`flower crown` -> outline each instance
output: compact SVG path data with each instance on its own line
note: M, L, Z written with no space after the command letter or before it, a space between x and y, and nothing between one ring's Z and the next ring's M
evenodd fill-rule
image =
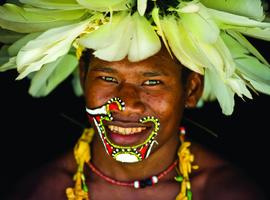
M143 60L157 53L160 49L162 41L170 53L172 54L186 67L205 76L205 83L202 101L218 99L224 114L229 115L233 112L235 93L241 98L245 97L252 98L250 90L262 92L270 95L270 68L269 64L258 51L243 35L270 41L270 23L266 22L262 0L137 0L63 0L59 1L49 0L20 0L15 4L7 3L0 7L0 42L5 43L0 52L0 72L16 68L19 73L18 80L27 76L32 81L28 92L34 96L45 96L70 75L73 74L73 84L76 94L81 94L77 65L82 52L85 48L94 49L93 54L100 59L108 61L117 61L127 57L132 62Z

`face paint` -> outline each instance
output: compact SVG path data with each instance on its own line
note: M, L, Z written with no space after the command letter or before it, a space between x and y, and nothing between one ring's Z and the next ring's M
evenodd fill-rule
M96 126L105 149L107 154L111 156L118 161L128 163L132 163L144 160L150 155L152 148L154 144L158 144L155 138L159 130L160 123L158 119L152 116L143 117L139 121L141 124L151 122L155 125L154 126L150 134L146 140L142 143L137 145L131 146L122 146L115 144L107 137L107 133L103 121L107 121L109 122L114 120L112 116L111 111L115 110L123 111L125 108L125 103L121 99L117 98L112 98L102 106L97 108L93 109L86 108L86 112L89 114L90 120L93 120L95 125Z

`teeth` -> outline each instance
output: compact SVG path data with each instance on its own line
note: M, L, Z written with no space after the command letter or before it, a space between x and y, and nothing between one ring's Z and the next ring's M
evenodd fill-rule
M129 135L142 132L142 131L146 129L146 127L135 127L125 128L112 125L109 125L108 127L110 131L116 132L123 135Z

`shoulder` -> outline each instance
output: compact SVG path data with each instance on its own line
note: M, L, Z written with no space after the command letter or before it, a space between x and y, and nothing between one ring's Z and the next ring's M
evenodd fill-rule
M14 195L7 198L11 200L24 199L30 200L35 199L45 200L50 199L52 200L55 199L59 200L66 199L65 194L65 188L69 187L74 185L72 178L75 171L76 171L76 167L72 152L68 152L68 153L32 172L27 174L17 185L15 189Z
M242 170L235 167L231 165L225 165L221 167L214 170L209 173L207 180L207 184L205 187L205 199L217 199L224 200L222 199L239 200L237 199L246 200L262 200L266 199L266 198L260 188L256 185L254 181L245 174Z
M216 154L206 149L199 145L194 144L194 151L195 159L200 168L197 176L194 176L194 185L196 186L195 191L197 195L203 197L198 199L217 200L215 199L224 200L240 200L265 200L266 198L261 190L249 176L241 169L226 161Z

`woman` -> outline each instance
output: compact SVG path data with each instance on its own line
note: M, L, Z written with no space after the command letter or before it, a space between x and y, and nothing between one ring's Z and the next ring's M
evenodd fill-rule
M44 1L24 1L35 8L25 8L22 12L38 15L38 9L43 8L44 14L54 7L60 9L53 12L57 17L61 9L69 13L70 18L64 20L59 18L58 23L72 23L58 28L50 29L43 34L33 33L26 36L15 45L17 49L22 43L26 43L15 56L2 66L2 70L17 67L20 73L18 80L32 73L32 83L29 91L33 95L40 96L48 94L77 64L71 54L66 54L72 42L79 58L84 48L94 49L90 56L87 52L80 64L80 80L86 102L86 111L93 129L86 130L74 148L75 160L71 153L40 171L37 175L27 182L31 191L25 191L25 199L65 199L65 187L67 199L150 199L265 199L257 188L243 175L228 163L199 145L186 142L184 136L185 132L181 125L183 111L185 107L195 107L202 95L204 82L203 99L218 98L224 114L231 114L234 107L234 94L252 98L247 86L267 93L269 88L267 84L269 71L267 62L257 51L240 33L244 33L264 39L269 39L267 32L268 23L261 22L263 14L260 2L254 3L256 13L248 10L247 1L233 6L223 1L223 6L210 1L170 1L166 4L161 1L154 2L138 1L136 7L133 1L104 2L98 5L93 1L63 2L54 4ZM23 32L24 30L17 28L4 15L1 27ZM19 25L26 25L34 32L45 28L37 24L28 24L26 20ZM10 5L2 6L2 11L11 15L17 15L12 9L21 9ZM57 26L49 19L44 19L50 26ZM66 65L70 66L61 73L60 67ZM49 78L54 74L59 74L60 78ZM193 72L188 72L183 66L190 68ZM75 186L73 187L72 177L74 173ZM251 68L249 63L257 68ZM110 10L111 16L107 15Z

